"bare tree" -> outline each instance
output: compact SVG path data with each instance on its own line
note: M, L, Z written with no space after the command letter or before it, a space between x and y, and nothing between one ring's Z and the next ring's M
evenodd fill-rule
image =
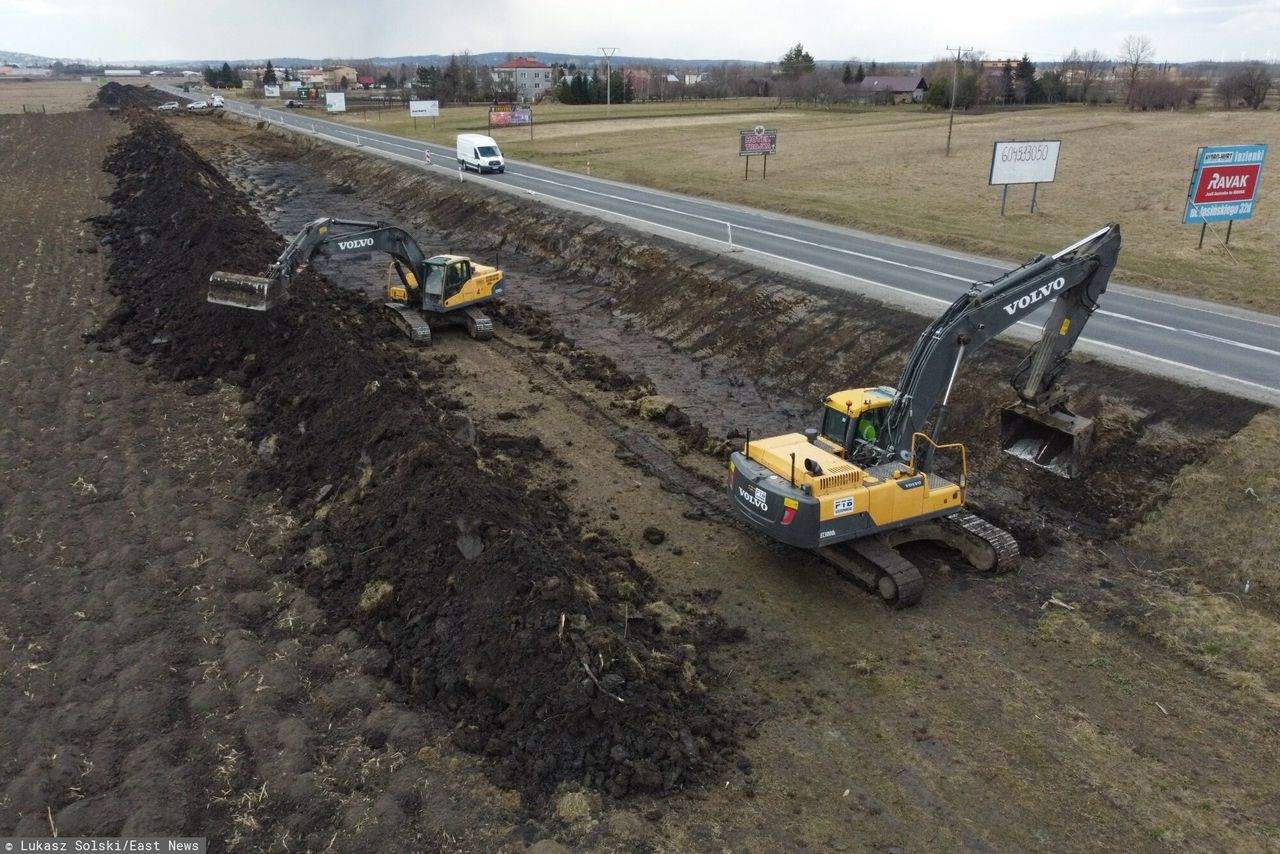
M1246 66L1238 75L1240 96L1251 109L1258 110L1265 101L1273 82L1270 71L1265 64L1259 61L1255 61Z
M1090 91L1094 89L1101 77L1108 61L1100 51L1093 49L1083 52L1073 49L1064 62L1068 75L1069 83L1082 103L1088 103Z
M1121 44L1119 60L1127 88L1126 103L1132 110L1134 89L1142 73L1143 66L1149 62L1154 56L1154 48L1149 37L1140 35L1130 35L1125 37Z

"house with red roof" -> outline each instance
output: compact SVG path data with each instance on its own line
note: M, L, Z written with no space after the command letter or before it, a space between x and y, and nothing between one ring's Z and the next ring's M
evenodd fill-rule
M533 103L554 88L553 69L549 66L536 60L536 57L516 57L494 66L492 71L494 80L500 90L506 89L514 93L517 100L522 103Z

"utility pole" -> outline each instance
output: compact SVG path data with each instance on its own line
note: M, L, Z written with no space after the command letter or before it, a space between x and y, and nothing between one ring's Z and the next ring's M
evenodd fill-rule
M952 135L952 128L954 120L954 114L956 95L958 72L958 68L962 52L975 50L973 47L966 48L958 47L954 49L956 52L956 59L953 68L953 75L951 87L948 132L946 148L946 156L950 156L950 150ZM953 49L948 46L947 49L948 53Z
M618 48L601 48L599 49L606 58L606 84L607 106L607 117L611 115L611 57L617 52Z

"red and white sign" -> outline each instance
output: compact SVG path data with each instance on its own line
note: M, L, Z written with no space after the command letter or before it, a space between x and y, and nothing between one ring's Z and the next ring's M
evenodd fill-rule
M1256 192L1262 164L1249 164L1247 165L1219 166L1206 165L1201 169L1193 195L1194 204L1202 204L1245 201L1252 200Z

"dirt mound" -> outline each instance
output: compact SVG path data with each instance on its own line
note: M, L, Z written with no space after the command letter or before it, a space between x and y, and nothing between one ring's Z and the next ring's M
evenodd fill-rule
M141 87L125 85L112 81L98 89L96 105L112 108L123 108L132 106L149 107L154 107L173 99L167 94L148 86Z
M280 548L295 556L300 578L330 609L386 643L392 654L386 666L416 697L454 719L457 744L490 757L493 780L522 790L536 806L565 781L598 787L614 795L668 791L703 780L732 751L738 724L707 692L715 677L705 654L726 632L693 602L672 601L615 541L578 529L552 483L527 483L519 458L546 452L528 442L477 431L455 398L447 365L415 356L364 298L333 287L312 272L296 279L290 304L269 313L242 312L204 303L205 282L215 269L259 270L277 255L281 243L251 212L247 200L158 119L135 113L134 130L107 161L118 182L110 213L98 223L112 254L110 280L121 304L96 337L121 342L165 377L186 382L194 394L226 381L242 387L248 434L262 462L249 477L264 489L279 490L302 521Z

